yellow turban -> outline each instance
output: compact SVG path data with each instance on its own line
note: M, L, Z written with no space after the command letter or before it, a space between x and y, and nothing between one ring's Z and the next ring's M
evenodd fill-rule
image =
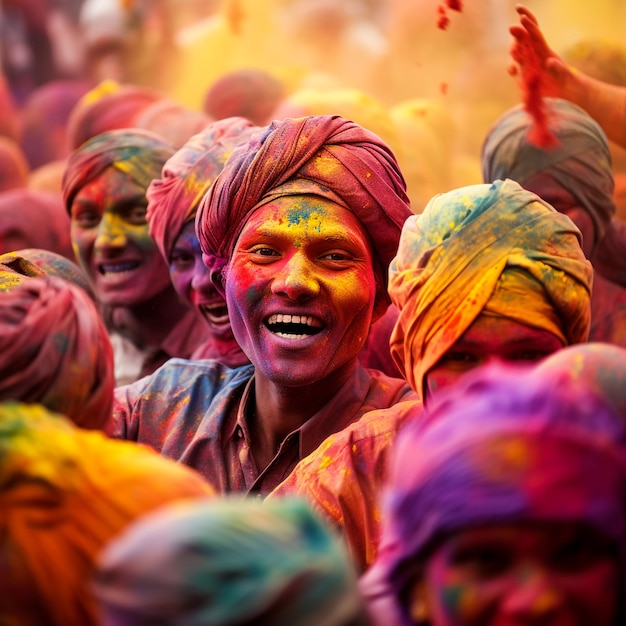
M537 329L547 330L560 338L565 345L586 341L589 331L592 270L580 247L580 233L571 220L513 181L508 180L469 186L433 197L422 214L409 217L404 226L397 255L390 265L389 293L393 302L401 311L391 339L391 355L416 393L423 394L424 376L456 342L481 312L503 316Z
M150 449L134 443L108 439L101 432L78 429L62 416L49 412L40 405L0 404L0 578L3 584L0 599L0 618L23 611L16 623L26 626L90 626L100 624L91 590L91 580L95 567L95 559L104 545L138 517L167 503L185 498L206 496L212 492L200 476L191 469L162 457Z

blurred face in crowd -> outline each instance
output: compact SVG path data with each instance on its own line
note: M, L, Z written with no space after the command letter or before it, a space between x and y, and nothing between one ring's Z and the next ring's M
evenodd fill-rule
M148 301L171 287L167 266L154 242L149 236L146 218L146 205L145 190L126 173L109 166L101 174L78 191L71 206L71 228L72 242L77 259L89 277L98 299L102 304L116 306L131 306Z
M501 524L466 529L452 535L442 542L427 559L421 579L410 588L412 612L417 616L426 614L429 626L589 626L613 626L617 623L619 574L617 561L618 547L587 524L569 523Z

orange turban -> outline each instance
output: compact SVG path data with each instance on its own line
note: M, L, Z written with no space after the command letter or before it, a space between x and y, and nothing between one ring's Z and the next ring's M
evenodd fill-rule
M112 440L98 432L78 429L60 415L50 413L41 406L8 403L0 405L0 550L3 556L0 562L3 589L0 595L0 615L33 611L37 616L17 622L25 626L96 626L101 622L90 586L97 557L103 547L138 517L172 501L210 495L211 491L199 474L189 468L162 457L150 449L134 443Z
M392 357L413 389L422 395L425 375L460 338L478 316L485 310L535 328L547 330L560 337L565 345L586 341L590 325L590 299L592 268L580 247L580 233L572 221L511 179L461 188L433 197L422 214L409 217L404 226L397 255L390 265L389 292L393 302L401 311L391 339Z

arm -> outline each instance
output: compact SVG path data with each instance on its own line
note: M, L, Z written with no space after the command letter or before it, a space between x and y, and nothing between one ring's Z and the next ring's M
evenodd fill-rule
M519 74L523 80L532 70L539 73L541 95L545 97L554 97L566 99L581 107L597 121L609 138L626 149L626 88L609 84L591 77L569 66L551 49L546 41L536 18L526 7L518 5L517 11L520 16L520 24L511 27L510 32L514 39L511 49L511 56L516 65L512 69L512 74Z

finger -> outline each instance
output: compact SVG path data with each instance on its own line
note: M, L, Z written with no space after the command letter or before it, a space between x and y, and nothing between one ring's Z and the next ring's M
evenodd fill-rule
M526 7L522 5L517 5L516 10L520 17L524 17L538 25L538 21L535 15Z

